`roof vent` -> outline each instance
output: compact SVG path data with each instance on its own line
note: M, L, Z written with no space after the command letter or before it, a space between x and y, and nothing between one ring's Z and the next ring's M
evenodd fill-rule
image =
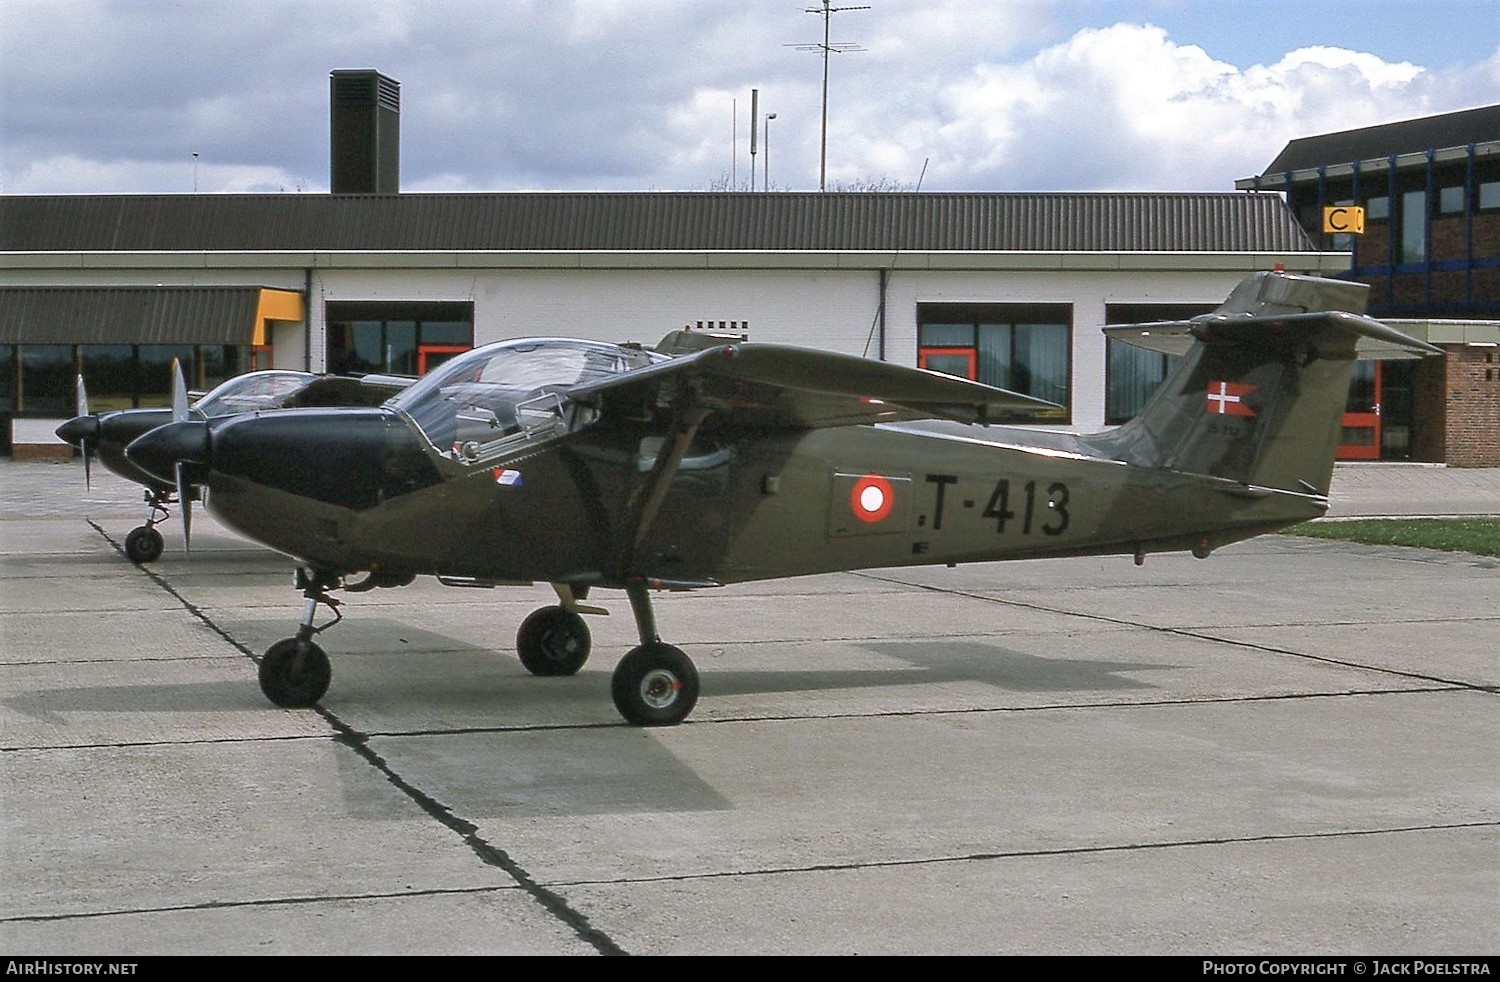
M336 194L394 194L399 192L399 125L400 83L373 70L336 70L330 75L331 136L331 191Z

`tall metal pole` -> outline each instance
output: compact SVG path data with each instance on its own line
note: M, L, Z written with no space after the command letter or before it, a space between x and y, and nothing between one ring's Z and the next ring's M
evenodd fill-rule
M820 191L826 190L826 159L827 147L829 54L835 51L858 51L865 50L854 44L847 43L831 44L830 38L831 14L837 12L870 9L867 5L856 6L832 7L831 0L822 0L822 8L805 7L805 12L817 14L824 18L824 37L821 45L797 45L798 50L814 50L821 49L823 61L821 141L820 158Z
M765 154L764 163L764 170L763 191L769 191L769 123L778 116L774 113L770 113L765 117L764 128L764 150Z
M825 30L822 48L823 73L822 78L821 146L820 153L820 193L826 189L826 161L828 110L828 81L830 45L829 47L831 16L830 0L823 0L823 15Z
M759 116L758 103L758 89L752 88L751 97L750 126L750 191L755 191L755 159L757 152L757 136Z

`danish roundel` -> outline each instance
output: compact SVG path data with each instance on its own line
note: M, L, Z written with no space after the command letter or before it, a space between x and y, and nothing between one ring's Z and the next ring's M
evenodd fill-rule
M868 474L855 481L852 488L850 502L853 513L860 521L870 524L878 523L888 517L895 505L895 493L889 481L880 475Z

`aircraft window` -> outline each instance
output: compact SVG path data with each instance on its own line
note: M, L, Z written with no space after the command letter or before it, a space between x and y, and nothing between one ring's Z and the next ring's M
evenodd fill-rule
M573 386L627 372L667 358L656 353L599 342L555 338L506 341L478 348L452 359L392 399L387 405L411 417L433 446L454 459L473 461L495 449L498 441L514 438L517 442L530 442L588 424L593 415L583 407L571 405L562 394Z
M205 416L212 417L279 407L286 398L305 387L315 376L307 373L287 371L253 372L226 380L197 401L194 407Z

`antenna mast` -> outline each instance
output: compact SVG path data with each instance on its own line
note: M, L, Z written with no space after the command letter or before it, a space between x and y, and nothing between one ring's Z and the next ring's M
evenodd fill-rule
M830 43L830 31L832 13L871 9L868 5L832 7L831 0L822 0L822 6L805 8L805 12L821 15L824 20L824 37L822 43L794 45L800 51L821 51L823 63L822 94L822 116L820 166L820 191L826 190L826 159L827 143L829 52L853 52L866 50L857 44L848 42Z

